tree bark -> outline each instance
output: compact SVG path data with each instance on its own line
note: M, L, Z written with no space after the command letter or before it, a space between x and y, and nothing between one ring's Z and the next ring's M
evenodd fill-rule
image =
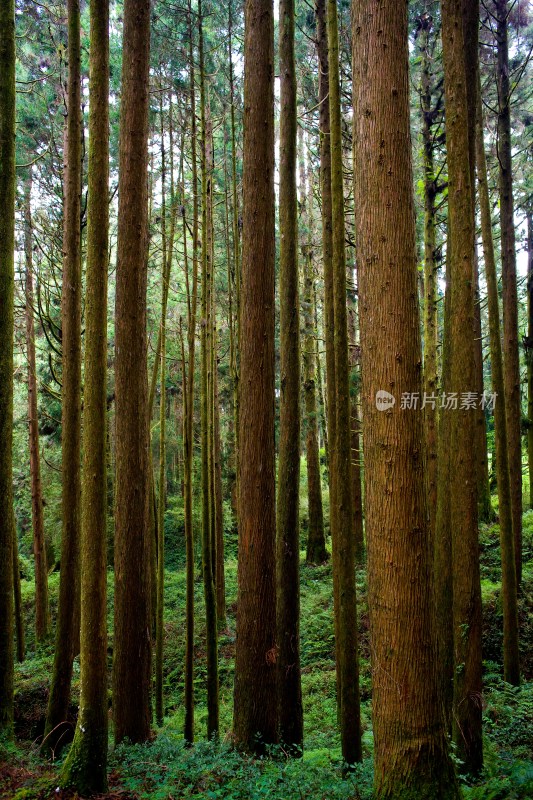
M24 207L24 241L26 276L25 293L25 316L28 369L28 410L32 517L33 533L33 546L35 570L35 623L36 641L42 641L48 635L50 623L48 592L48 577L44 523L43 503L41 481L37 396L36 356L35 349L33 278L33 248L31 202L31 193L32 179L31 169L25 186Z
M338 679L338 705L340 714L341 746L344 761L350 765L362 759L361 743L355 575L355 543L352 490L349 379L347 324L345 232L343 170L340 93L338 25L336 0L328 0L326 10L329 63L329 92L331 175L333 315L335 379L335 441L330 472L335 474L334 511L331 520L333 555L333 579L337 586L334 596L337 617L336 644Z
M70 699L73 659L79 651L80 595L81 423L81 220L81 88L80 9L79 0L67 0L68 28L68 92L66 142L66 160L64 172L63 278L62 293L62 517L61 564L58 615L53 669L42 750L49 753L64 742L66 731L65 727Z
M276 641L275 496L274 411L275 386L274 377L274 270L275 248L274 147L274 22L272 0L245 0L244 89L243 238L242 249L240 410L239 431L239 533L237 623L234 705L234 732L237 743L248 751L260 751L278 739L278 705L276 695L277 649Z
M299 569L299 489L300 467L300 343L298 249L298 219L296 177L297 155L297 130L296 83L294 45L295 15L294 0L280 0L279 12L280 106L280 158L279 171L280 187L279 210L280 260L279 296L280 300L280 410L277 503L276 516L277 534L276 555L277 577L277 623L280 739L296 754L301 753L303 744L303 714L301 688L299 616L300 612Z
M359 278L366 497L369 604L372 645L374 754L376 796L380 798L456 798L460 796L447 746L438 689L432 601L432 567L426 489L424 481L424 416L415 409L401 409L401 396L421 393L422 384L415 221L410 136L407 3L385 2L378 6L371 0L361 0L354 5L353 24L355 195ZM382 411L377 404L380 390L392 393L397 403Z
M118 743L127 737L134 743L147 740L150 734L151 620L149 493L149 453L146 314L148 208L147 193L150 27L150 0L126 0L124 7L122 93L119 165L119 209L116 280L116 462L115 607L115 636L113 690L114 739Z
M449 239L450 259L450 343L451 349L450 388L459 398L458 408L442 411L451 414L450 461L450 519L452 534L452 575L454 650L453 732L458 752L468 772L475 775L481 770L483 762L482 737L482 710L481 597L479 563L477 488L478 484L476 424L476 411L462 404L464 393L475 391L474 261L475 253L474 194L469 119L475 112L472 102L476 93L469 90L468 84L472 79L469 68L469 49L477 48L478 5L470 0L443 0L443 58L444 64L449 192L448 204L450 225Z
M517 282L512 163L508 37L508 0L496 0L497 30L496 34L498 78L498 123L497 150L499 169L500 218L503 310L503 347L505 394L511 490L517 585L520 587L522 572L522 469L521 424L520 367L519 355Z
M513 523L504 391L504 371L502 355L496 264L492 234L492 225L488 187L486 159L483 140L483 127L481 87L478 83L477 114L477 135L476 139L478 187L486 280L487 285L492 379L492 385L495 396L494 415L497 485L498 489L500 541L502 572L502 583L504 680L514 685L519 685L520 679L517 597L516 567L514 553Z
M107 697L107 473L106 397L107 387L107 291L109 210L107 201L109 172L109 0L93 0L90 10L90 89L87 253L84 416L83 437L83 484L81 514L81 693L77 727L71 749L61 771L60 781L62 786L72 786L83 795L107 791L108 702Z

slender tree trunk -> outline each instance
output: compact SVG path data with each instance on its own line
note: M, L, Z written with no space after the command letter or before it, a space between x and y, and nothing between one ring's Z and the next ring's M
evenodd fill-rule
M80 224L81 202L81 92L80 9L79 0L67 0L68 26L68 106L64 184L63 273L62 300L62 527L59 602L54 661L42 749L50 753L59 745L64 744L65 727L70 699L73 659L79 651L80 599L81 425L81 231Z
M160 349L160 413L159 436L159 486L157 540L157 582L156 605L156 647L155 670L155 713L156 723L161 727L164 717L163 676L164 615L164 582L165 578L164 561L164 529L167 485L166 483L166 321L171 258L167 259L166 210L166 174L165 133L163 119L163 103L161 94L160 101L161 135L161 161L162 165L161 178L162 185L161 194L162 266L161 294Z
M214 500L215 522L216 558L215 568L216 586L217 621L218 628L223 629L226 625L226 603L224 557L224 531L223 506L221 449L220 416L218 379L218 358L215 348L213 376L214 386L214 425L213 429L214 441L213 447L214 457ZM215 342L217 341L215 328Z
M236 484L235 491L237 518L238 525L239 469L239 434L240 424L239 420L240 412L239 387L240 371L240 319L241 297L241 268L239 222L239 210L237 176L237 164L235 98L234 71L232 56L232 39L233 21L232 0L229 1L229 35L228 39L229 57L231 137L232 169L233 250L233 259L235 294L234 333L234 352L232 372L234 417L235 441L235 462Z
M14 613L16 640L17 645L16 650L16 657L18 662L21 663L25 660L25 634L22 603L19 559L18 548L18 541L16 533L16 525L14 522L14 527L15 533L13 539L13 580L14 602Z
M277 580L277 624L280 738L293 753L300 754L303 744L303 715L301 687L299 618L300 612L299 569L299 487L300 465L300 350L298 248L298 223L296 177L297 153L297 119L294 44L295 15L294 0L280 0L279 14L280 24L279 47L280 69L280 189L279 212L280 252L280 419L276 521L277 531L276 556Z
M330 129L329 80L329 58L326 16L326 0L316 0L315 9L317 28L316 38L319 67L319 97L320 109L319 113L320 133L320 170L322 209L322 252L324 279L324 328L326 359L326 393L325 402L327 418L328 446L329 519L330 533L333 541L334 520L337 508L336 493L336 473L334 466L336 435L336 391L335 368L333 278L333 244ZM335 579L333 583L334 599L334 620L336 651L336 680L338 717L340 715L340 697L339 638L337 609L339 604L338 583ZM333 559L337 556L333 547Z
M533 213L531 209L527 209L527 235L528 257L527 286L528 330L526 342L527 379L528 385L528 427L527 431L529 482L529 498L530 508L533 508Z
M349 350L350 384L351 464L355 546L355 552L356 562L360 564L364 563L364 545L363 504L361 476L362 451L360 439L361 430L359 408L359 358L356 338L357 326L357 317L355 291L349 293L348 304L348 330ZM349 267L348 274L354 271Z
M184 384L184 423L183 438L184 460L184 517L186 552L186 639L185 662L185 709L184 738L187 743L192 743L194 738L194 548L192 480L193 476L193 428L197 296L198 256L199 234L197 159L196 138L197 138L196 119L194 52L194 28L192 24L191 6L189 1L190 78L191 153L192 167L193 220L192 225L192 293L190 288L187 242L187 225L184 206L182 210L184 246L184 266L187 295L187 318L188 358L187 371L185 363L185 352L182 353Z
M15 248L14 225L16 181L15 162L15 19L14 0L6 0L0 4L0 151L2 155L2 168L0 172L0 205L4 212L0 216L0 320L0 592L0 733L11 737L13 730L13 559L12 554L15 532L13 506L12 461L13 413L13 342L14 252Z
M453 694L454 659L453 654L453 627L450 623L453 611L452 568L452 534L450 514L450 473L451 413L443 410L439 414L438 437L438 468L437 501L433 555L434 559L434 584L437 649L437 656L440 667L438 676L442 707L447 731L451 733ZM446 259L446 292L444 302L444 321L441 382L442 396L446 396L450 393L451 343L451 319L450 256L448 251ZM448 238L450 235L450 224L448 219Z
M133 742L145 741L150 735L151 617L149 494L149 452L146 317L146 303L148 211L147 184L150 32L150 0L126 0L124 8L123 59L120 152L119 157L119 209L116 280L116 462L115 607L115 636L113 690L114 735L117 743L127 737Z
M507 0L496 0L497 28L498 103L498 132L497 143L499 175L503 315L503 345L505 396L511 489L517 585L520 586L522 573L522 460L521 437L521 410L517 284L512 162L510 107L510 90L508 40L508 15L509 5Z
M353 26L355 192L359 278L366 492L365 496L368 557L369 606L372 642L375 791L378 798L460 798L448 750L438 692L431 586L432 567L426 491L424 481L424 417L418 411L402 409L400 397L422 391L420 329L417 302L417 260L410 135L407 6L390 1L377 6L372 0L360 0L354 5ZM382 391L394 393L396 404L382 411L377 404Z
M340 91L338 25L336 0L328 0L326 17L329 55L329 96L331 167L332 251L335 383L336 401L335 444L333 449L332 470L335 474L334 502L336 507L332 519L333 567L334 579L338 587L333 597L337 600L336 615L338 619L336 637L341 743L343 757L346 764L352 764L362 759L361 744L355 578L355 546L351 468L350 408L346 292L345 228Z
M313 240L312 187L310 182L305 198L307 223L308 230L306 243L302 247L303 271L303 295L302 299L303 315L303 387L304 391L308 501L308 535L306 555L307 563L320 564L326 561L328 557L325 540L318 435L317 376L316 326L314 312L315 293L314 288ZM305 176L302 168L300 182L302 188L305 184Z
M443 52L445 84L447 147L449 181L450 263L451 286L450 329L451 362L450 367L450 388L459 398L458 408L442 411L451 414L450 461L450 518L452 534L452 564L454 652L453 730L458 751L468 773L477 774L482 767L482 716L481 599L479 564L477 488L478 482L475 411L462 403L463 394L475 391L474 260L475 249L474 208L474 193L469 135L469 117L476 113L468 83L472 80L469 68L469 50L477 47L478 6L470 0L443 0Z
M35 628L37 641L42 641L49 633L50 619L48 592L48 576L44 527L43 501L41 484L37 394L36 360L35 347L33 280L31 193L31 169L25 186L24 209L24 242L26 275L25 294L26 308L25 312L27 356L28 360L28 406L30 463L34 561L35 565Z
M478 516L480 521L489 522L495 518L491 502L488 468L488 451L485 414L482 403L478 403L476 410L476 445L478 493ZM474 389L478 397L482 397L484 390L482 329L479 281L479 267L476 249L474 256L474 340L475 374ZM472 186L475 186L475 171L472 177Z
M109 142L108 131L109 107L109 0L95 0L91 3L90 88L88 203L85 377L83 444L84 460L81 517L81 693L78 720L73 744L61 772L61 785L74 787L83 795L107 791L108 704L107 699L107 610L106 605L107 583L107 438L106 434L107 290L109 212L107 203L109 170Z
M234 705L234 732L237 743L248 751L260 751L278 739L276 612L276 536L274 425L275 372L274 345L274 312L275 208L274 185L274 21L272 0L245 0L244 93L243 237L242 272L239 457L239 537L237 623Z
M506 419L504 397L504 378L501 339L496 265L492 235L492 227L483 136L483 125L481 97L481 87L478 83L477 114L477 171L485 269L487 286L492 377L492 384L495 395L494 415L497 482L499 505L500 540L502 571L502 600L504 628L504 677L507 682L517 686L520 682L516 569L514 554L513 524Z
M201 145L202 221L202 310L201 349L201 440L202 462L202 565L206 614L207 664L207 703L208 709L207 732L209 738L217 735L219 722L218 667L218 649L216 599L213 570L212 541L213 535L211 513L212 483L211 437L209 435L210 404L209 399L210 348L212 344L211 307L211 291L212 251L210 245L210 216L209 207L211 202L212 176L210 166L211 158L207 151L210 138L207 134L202 5L200 0L198 8L199 43Z
M433 92L432 55L430 48L430 37L433 21L429 14L421 17L421 29L419 35L419 48L421 56L421 105L424 175L424 371L423 389L427 397L436 396L438 388L438 301L437 293L438 271L436 256L436 184L434 162L433 115ZM426 479L428 498L428 511L430 523L430 536L434 539L437 504L438 426L438 408L436 402L427 402L424 409L426 449L427 456Z

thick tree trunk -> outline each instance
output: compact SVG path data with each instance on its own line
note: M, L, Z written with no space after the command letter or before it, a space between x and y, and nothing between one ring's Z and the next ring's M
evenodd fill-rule
M34 563L35 567L35 624L36 640L41 641L47 636L50 624L50 618L48 594L48 578L41 479L37 398L37 389L33 294L33 250L31 204L31 182L31 169L25 186L24 209L24 241L26 276L25 291L26 308L25 313L26 339L28 366L28 407L31 495Z
M388 1L377 8L372 0L361 0L354 5L353 26L355 191L359 277L366 494L369 602L372 643L375 786L378 798L456 798L460 796L447 746L438 690L432 602L430 537L424 474L424 416L416 409L402 409L401 398L422 391L420 329L417 302L417 263L409 111L407 4ZM380 392L391 392L397 401L386 409L379 409Z
M454 678L453 719L454 738L461 758L468 773L477 774L482 767L482 706L481 597L479 563L477 488L478 484L476 422L476 412L461 401L464 394L475 391L474 260L475 254L474 195L469 119L476 112L471 103L477 93L469 90L468 83L472 81L468 50L477 48L478 6L470 0L443 0L443 58L444 62L449 193L448 201L450 228L449 244L451 300L450 315L450 344L451 348L450 389L460 398L457 409L442 410L451 415L450 460L450 518L452 534L452 557Z
M50 753L58 743L64 744L65 728L70 698L73 658L79 651L80 600L81 427L81 235L80 221L81 201L81 95L80 8L79 0L68 0L68 106L64 184L63 270L62 303L62 518L61 563L58 615L53 669L42 750Z
M107 699L107 569L107 438L106 434L107 290L109 212L107 203L109 167L108 121L109 117L109 0L95 0L91 4L90 74L89 161L87 256L86 329L83 447L84 456L81 519L81 691L79 715L73 744L62 769L60 781L63 786L73 786L82 795L107 791L108 704Z
M113 690L114 735L117 743L127 737L133 742L145 741L150 735L151 619L149 492L149 451L146 316L146 305L148 210L147 187L150 30L150 0L125 0L124 16L121 127L119 165L119 209L116 280L116 462L115 607L115 636Z
M257 751L278 740L276 613L274 401L275 396L274 321L275 198L274 193L274 21L272 0L245 0L244 89L243 240L242 262L240 409L239 452L239 539L237 627L234 704L234 732L237 743L246 750Z
M498 100L498 148L501 246L503 312L503 345L505 396L510 474L517 585L520 586L522 571L522 467L521 422L520 366L519 355L517 282L512 163L508 37L508 0L496 0L497 28Z
M280 0L279 14L280 18L279 52L280 62L280 190L279 213L280 253L280 418L277 503L277 550L276 555L277 577L277 624L280 733L281 740L297 754L303 746L303 716L301 687L299 626L300 604L299 579L299 488L300 466L300 347L298 251L298 218L296 185L297 139L296 79L294 53L294 0Z
M507 432L504 396L504 376L501 341L497 275L492 230L486 161L483 139L483 124L481 98L481 87L478 83L477 114L477 169L484 258L487 287L492 378L492 386L495 394L494 415L497 482L498 487L500 540L502 571L502 599L504 630L504 679L515 686L520 683L516 568L514 554L514 544L510 476L509 470Z
M333 578L338 587L333 596L336 601L336 644L338 679L338 703L340 715L341 745L344 761L350 765L362 759L361 744L355 577L355 543L352 490L349 379L346 290L345 226L342 145L337 5L336 0L328 0L326 10L329 68L329 101L330 123L332 237L332 264L335 383L335 439L330 473L335 474L334 511L331 520L333 555Z

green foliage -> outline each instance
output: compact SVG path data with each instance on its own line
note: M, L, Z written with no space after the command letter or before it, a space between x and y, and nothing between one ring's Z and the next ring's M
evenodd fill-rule
M268 758L256 759L247 756L234 749L230 743L201 742L191 749L186 749L181 738L166 731L153 743L135 746L119 746L111 756L111 767L119 772L126 789L153 800L166 800L170 797L234 800L260 799L283 800L290 798L307 798L314 800L342 800L346 798L371 798L372 768L368 760L353 773L343 777L340 757L333 758L330 752L323 749L310 751L304 755L303 761L288 758L281 748L272 748Z

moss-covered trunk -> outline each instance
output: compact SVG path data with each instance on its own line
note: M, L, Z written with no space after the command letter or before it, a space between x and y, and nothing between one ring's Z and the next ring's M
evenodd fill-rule
M495 446L502 573L502 585L504 677L507 682L517 686L520 682L516 566L515 562L510 475L508 457L507 429L504 396L504 372L502 355L497 275L492 230L485 150L484 151L481 88L478 84L477 113L477 133L476 140L478 187L486 281L487 285L492 384L496 400L494 407Z
M67 715L70 699L73 659L79 650L80 600L81 443L81 236L80 220L81 198L81 87L80 8L79 0L67 0L68 28L68 90L66 136L66 157L64 171L63 264L62 307L62 523L59 601L53 668L42 751L51 752L65 737Z
M88 184L87 279L85 314L85 373L83 451L84 455L81 518L81 632L80 640L81 686L80 707L74 741L61 772L61 784L75 787L81 795L107 791L107 777L106 773L108 734L107 669L107 437L106 433L107 297L109 210L105 199L108 193L109 161L109 0L94 0L91 4L90 72L89 161Z

